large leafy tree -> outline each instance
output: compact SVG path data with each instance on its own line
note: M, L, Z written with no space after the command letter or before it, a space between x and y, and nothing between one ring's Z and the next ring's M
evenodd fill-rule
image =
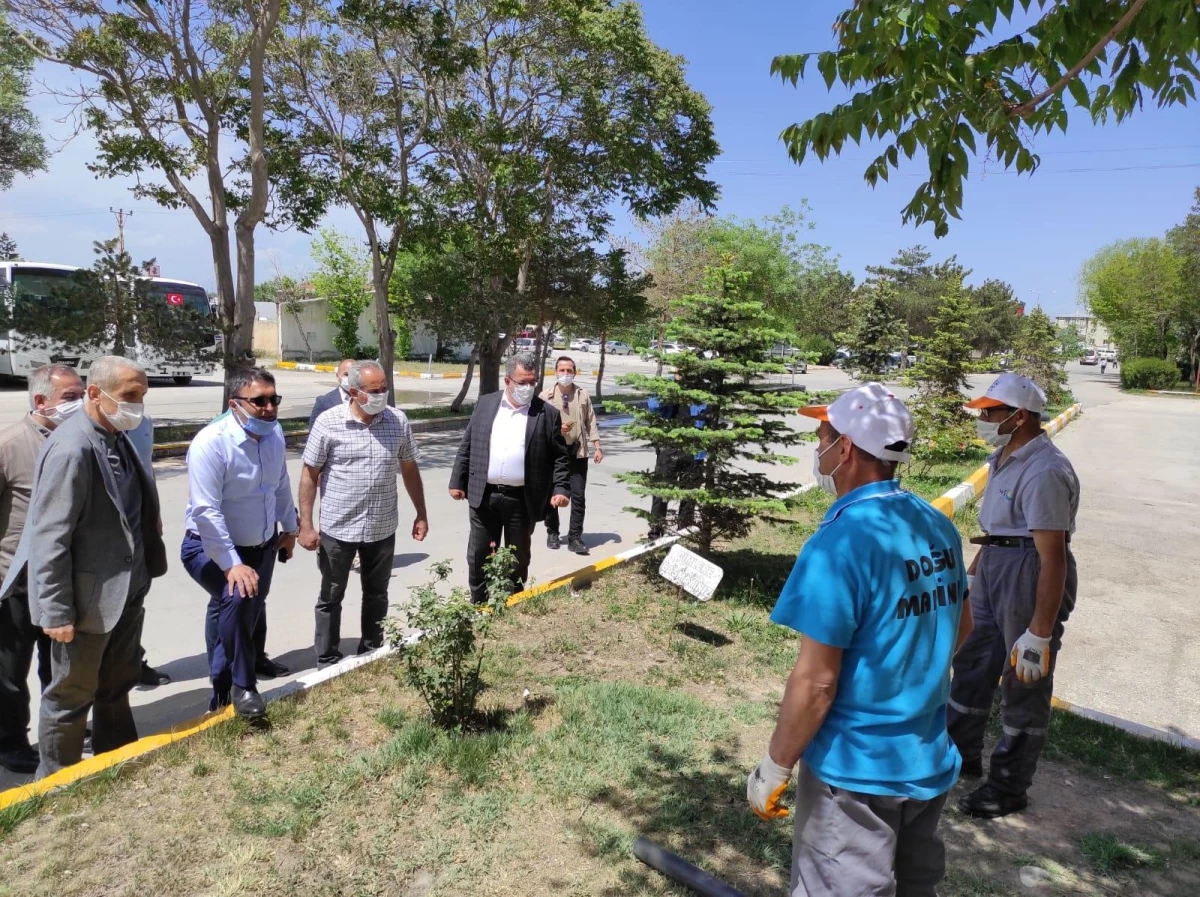
M1067 129L1070 105L1094 121L1123 121L1149 100L1162 107L1195 100L1195 81L1200 78L1200 9L1194 0L1081 0L1075 3L1046 0L873 0L855 3L836 19L837 47L827 52L778 56L771 70L795 85L812 62L827 86L840 83L853 93L851 98L786 129L782 135L792 159L801 164L810 153L822 160L840 153L850 141L879 140L885 145L864 173L872 186L920 151L927 157L928 175L903 211L904 222L932 223L937 237L948 232L950 217L959 217L971 155L984 152L1006 169L1033 173L1041 162L1032 145L1038 134ZM1034 22L1017 21L1016 6Z
M1176 324L1179 320L1182 291L1181 274L1184 260L1169 241L1158 238L1139 238L1120 241L1105 247L1084 263L1079 276L1080 297L1088 308L1107 328L1124 351L1132 356L1172 357L1176 344Z
M81 84L63 95L76 104L97 141L98 153L90 168L100 176L136 178L135 195L171 208L188 208L210 241L221 324L224 332L223 359L226 372L254 363L251 349L254 317L255 233L268 208L268 159L264 142L265 92L264 66L268 43L280 16L281 0L250 0L235 4L206 0L136 0L114 4L92 0L64 3L54 0L5 0L14 24L28 30L18 38L36 56L80 73Z
M718 151L705 99L685 82L683 61L650 42L637 4L604 0L442 0L452 25L446 39L466 48L472 62L458 75L436 74L429 93L432 156L424 177L457 227L468 232L457 244L470 247L476 258L476 284L470 292L471 314L480 324L475 337L482 393L498 390L500 364L513 332L528 318L530 269L537 250L575 234L600 239L609 225L614 204L622 201L635 215L663 214L691 198L708 207L715 200L717 188L703 173Z
M361 315L371 302L370 281L367 262L360 248L344 235L328 229L322 229L312 244L312 253L316 266L311 278L315 294L326 302L328 319L335 329L333 345L342 358L360 358L358 326Z
M972 345L985 357L1011 348L1020 329L1023 306L1016 298L1010 284L996 279L989 279L980 286L969 288L972 311L970 337Z
M416 249L432 197L421 177L423 160L433 155L429 96L434 78L459 73L472 57L449 38L453 8L437 0L418 0L400 5L382 0L355 0L335 6L318 0L302 0L292 4L266 62L272 93L268 138L274 155L273 169L283 215L306 230L313 227L331 204L348 206L362 225L367 244L380 357L391 391L395 350L392 321L401 287L392 284L400 252Z
M45 168L48 153L36 119L27 104L34 58L34 54L28 44L18 39L8 22L4 8L0 5L0 191L10 187L16 174L29 175Z
M923 246L918 245L898 251L888 265L866 266L870 280L888 284L896 312L903 323L910 339L922 341L934 333L933 320L944 294L959 288L963 279L970 272L958 264L955 256L941 262L933 263L931 253Z
M783 416L805 401L797 394L754 389L753 382L761 374L781 371L783 367L762 362L763 355L780 337L762 303L744 292L746 275L723 268L713 270L704 292L681 299L679 315L668 326L668 336L700 349L672 357L675 377L654 377L638 374L625 375L621 381L657 397L663 407L680 407L680 414L673 418L637 405L628 409L635 419L624 428L629 435L677 456L695 459L685 472L659 477L651 470L620 475L634 494L657 496L695 507L696 542L702 552L710 552L715 541L746 534L755 518L784 511L789 484L774 481L765 473L746 470L745 463L788 464L796 460L778 451L805 438L786 423ZM648 511L633 509L648 520ZM693 521L677 521L682 527Z
M18 247L16 241L9 236L7 232L0 232L0 261L5 261L18 260L20 257Z
M1170 230L1167 235L1168 241L1181 260L1180 281L1176 322L1176 329L1183 349L1187 354L1190 367L1190 380L1200 388L1200 187L1195 190L1195 201L1184 222Z

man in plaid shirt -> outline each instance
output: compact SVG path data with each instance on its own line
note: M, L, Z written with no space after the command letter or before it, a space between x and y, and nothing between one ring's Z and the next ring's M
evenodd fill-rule
M415 440L404 412L387 406L386 374L376 361L359 361L350 368L349 379L350 401L323 412L317 419L306 444L299 489L300 543L307 550L317 550L322 580L316 610L315 647L319 668L341 661L340 640L341 607L355 554L360 558L363 595L359 655L381 647L398 521L398 493L396 479L399 472L417 514L412 529L413 540L423 541L429 528ZM321 499L319 532L313 525L313 505L319 487Z

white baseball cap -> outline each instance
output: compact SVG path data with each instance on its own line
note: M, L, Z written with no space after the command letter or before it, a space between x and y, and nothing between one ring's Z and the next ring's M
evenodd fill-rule
M1021 375L1009 372L1000 374L988 388L985 395L968 402L965 406L970 409L984 409L998 407L1006 407L1027 410L1040 415L1044 411L1046 404L1046 397L1044 392L1033 380Z
M911 458L910 453L886 448L896 443L911 444L914 434L913 418L903 402L879 382L870 382L844 393L830 405L800 408L800 414L819 420L827 421L840 434L849 438L851 443L876 458L887 461L908 462Z

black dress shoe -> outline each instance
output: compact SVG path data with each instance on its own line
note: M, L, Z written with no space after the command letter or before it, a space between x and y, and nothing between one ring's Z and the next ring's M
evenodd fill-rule
M139 680L139 685L148 688L153 688L168 684L172 681L170 676L157 670L149 665L146 661L142 661L141 670Z
M251 720L259 719L265 716L266 710L264 701L256 690L247 690L235 685L231 691L232 704L238 715Z
M569 540L568 546L568 550L576 554L585 555L589 554L589 549L580 538L574 538Z
M983 776L982 758L976 758L972 760L964 759L961 766L960 777L965 778L973 778L977 779Z
M561 546L560 534L557 532L547 531L547 548L558 550Z
M264 679L272 679L286 675L291 671L288 667L264 655L256 660L255 670L258 677Z
M992 783L988 782L959 801L958 808L963 814L985 819L993 819L1024 810L1028 804L1027 794L1011 795L998 790Z
M0 750L0 766L14 773L24 775L36 773L40 760L38 749L26 745L22 747L17 747Z

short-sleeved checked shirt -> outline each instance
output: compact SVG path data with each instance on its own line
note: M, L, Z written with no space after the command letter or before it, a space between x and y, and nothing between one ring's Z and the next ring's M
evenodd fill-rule
M349 404L343 403L320 414L308 439L303 458L304 464L320 470L320 531L340 541L359 543L375 542L393 535L398 527L398 501L397 476L401 462L415 462L419 456L410 424L403 412L389 407L375 417L369 425L361 422L354 414Z
M997 536L1030 537L1035 530L1074 532L1080 494L1079 481L1069 461L1044 432L1008 456L1002 465L997 467L1001 452L995 453L989 461L990 472L979 513L980 526L986 533Z

